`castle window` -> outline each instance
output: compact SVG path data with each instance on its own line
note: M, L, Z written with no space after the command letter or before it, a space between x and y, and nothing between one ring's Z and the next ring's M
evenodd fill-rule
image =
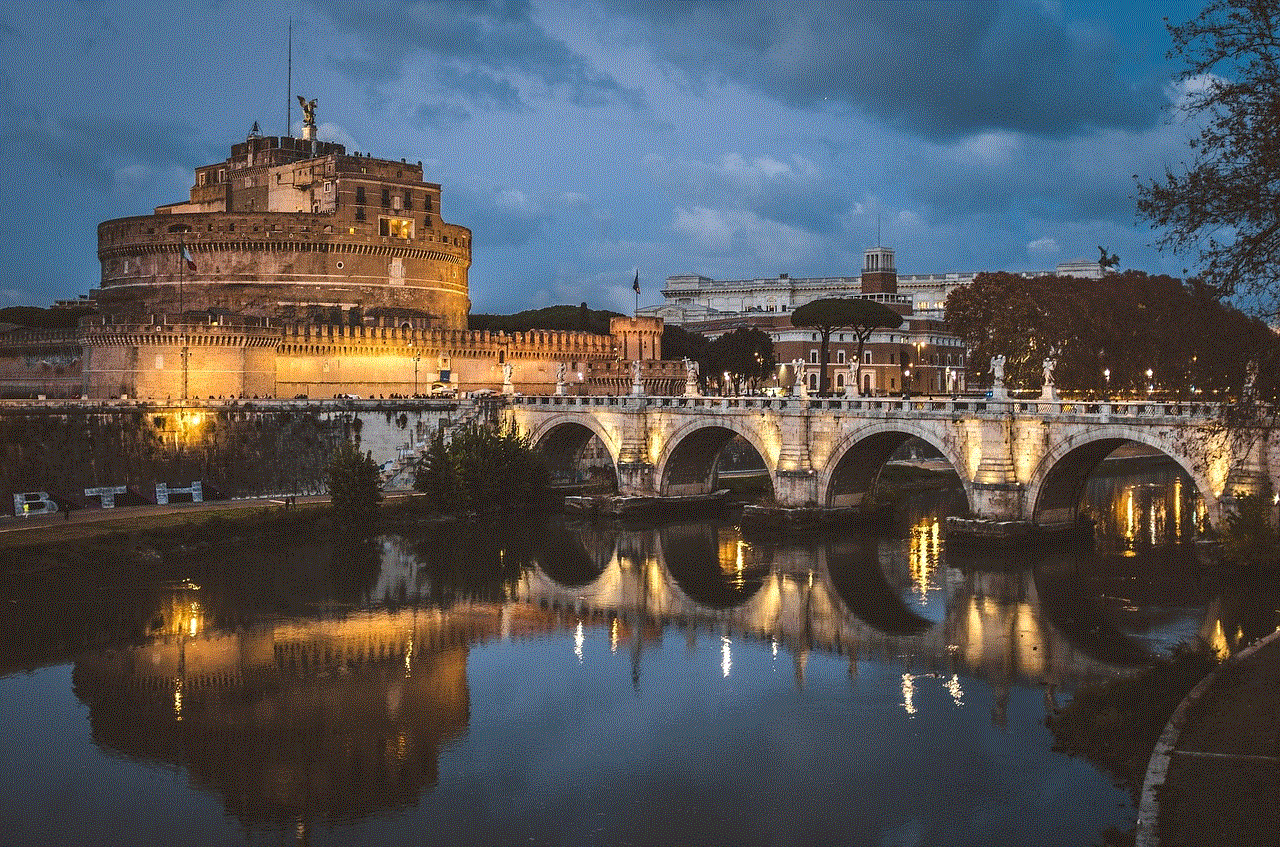
M406 239L412 238L413 234L413 221L410 219L404 219L381 217L379 221L379 234L383 236L394 237Z
M424 199L424 207L426 211L431 212L433 209L433 199L432 195L428 194Z
M366 204L365 190L364 186L356 186L356 198L355 202L360 205Z
M357 207L355 213L355 219L358 221L364 221L366 218L364 209L361 207Z
M381 205L384 207L388 207L390 204L390 194L389 189L384 187L381 191Z
M323 188L324 193L331 193L332 189L332 181L325 181Z
M413 204L412 193L405 189L403 197L403 208L407 210L413 210Z
M198 173L198 185L203 187L206 183L207 177L207 173L203 172Z
M221 183L226 181L226 169L221 167L218 171L218 182Z
M424 229L429 229L432 225L432 216L428 213L424 218Z

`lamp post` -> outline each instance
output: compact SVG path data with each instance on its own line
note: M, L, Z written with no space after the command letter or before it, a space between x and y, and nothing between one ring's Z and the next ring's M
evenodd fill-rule
M1111 372L1109 368L1104 368L1103 372L1105 385L1105 392L1109 397L1109 383Z
M1153 388L1152 378L1153 374L1153 370L1149 367L1145 372L1147 379L1147 391L1148 397L1151 395Z
M418 392L418 373L419 363L421 356L421 351L417 347L413 348L414 378L413 394L416 399Z

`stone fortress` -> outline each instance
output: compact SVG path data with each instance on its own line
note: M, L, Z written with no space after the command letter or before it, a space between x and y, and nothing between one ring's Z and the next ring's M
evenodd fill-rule
M558 384L571 393L625 393L632 380L626 358L646 358L645 381L655 389L684 376L679 363L660 366L661 320L615 319L614 335L551 331L508 334L467 330L471 230L443 221L440 184L425 181L421 163L376 158L315 138L315 101L304 102L304 137L266 137L255 130L221 162L198 167L188 201L157 207L152 214L108 220L98 227L101 286L80 301L97 307L75 330L16 330L0 334L0 396L177 399L215 397L312 397L445 394L482 389L552 393Z

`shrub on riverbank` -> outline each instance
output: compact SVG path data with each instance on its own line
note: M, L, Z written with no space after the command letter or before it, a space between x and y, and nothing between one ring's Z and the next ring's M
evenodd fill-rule
M339 526L350 530L368 526L376 517L378 506L382 499L379 469L368 452L362 453L355 445L344 441L334 450L327 468L326 479L336 521Z
M415 489L425 494L431 509L443 512L479 511L487 508L539 501L544 496L549 482L549 474L540 457L534 452L527 436L521 435L513 424L504 423L495 425L473 423L463 427L446 443L443 432L438 432L415 465Z

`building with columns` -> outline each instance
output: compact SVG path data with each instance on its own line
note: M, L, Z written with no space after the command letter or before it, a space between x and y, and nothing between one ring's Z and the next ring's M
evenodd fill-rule
M758 328L770 334L780 366L779 383L792 384L799 370L811 391L819 385L820 336L815 330L792 326L789 315L796 307L820 298L859 297L883 302L905 318L900 328L874 331L863 347L861 368L853 367L859 348L853 332L834 332L830 340L827 383L835 393L843 393L856 370L860 377L862 395L896 394L905 391L924 394L952 393L964 390L966 357L961 340L946 332L941 321L941 309L916 312L914 292L902 290L893 249L879 246L865 250L863 268L859 277L792 278L784 274L775 279L719 280L687 275L669 277L662 293L668 302L639 312L711 337L746 325Z

